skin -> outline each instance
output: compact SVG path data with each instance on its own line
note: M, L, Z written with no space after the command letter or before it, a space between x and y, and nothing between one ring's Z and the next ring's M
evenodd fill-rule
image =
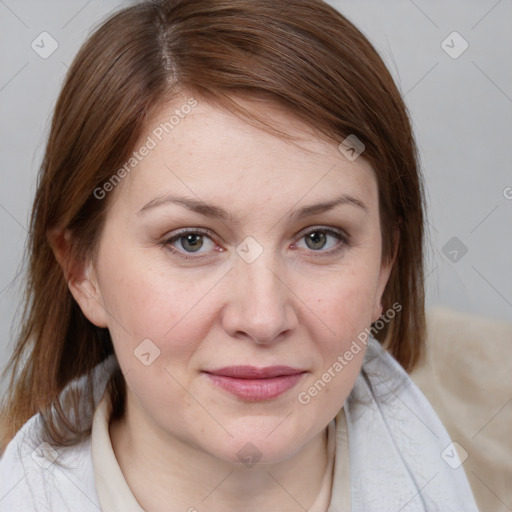
M295 142L285 141L203 101L115 188L95 259L70 280L70 288L85 315L96 325L108 327L128 386L126 418L110 427L114 451L133 494L145 510L257 511L262 510L301 511L310 507L317 496L326 465L326 426L338 413L354 384L365 353L361 352L307 405L300 404L298 394L308 389L350 346L354 338L382 314L380 301L394 261L382 262L377 183L371 166L361 157L350 163L334 143L323 140L310 128L276 106L258 102L258 112L297 138ZM203 371L231 365L286 365L305 370L296 386L272 400L245 401L214 385ZM141 210L144 206L168 193L211 203L226 210L233 218L223 220L197 213L179 204L167 203ZM332 200L346 193L365 204L365 208L349 203L296 220L292 215L302 207ZM240 257L235 249L250 235L264 252L250 264ZM161 351L149 366L143 365L133 352L147 338ZM196 240L199 251L192 253L184 238L173 238L181 228L210 230L210 234ZM250 442L262 456L258 464L250 468L241 463L236 453ZM165 108L149 124L141 144L156 124L172 115L177 104ZM337 230L350 236L347 244L324 229ZM317 232L317 245L307 245L307 234ZM244 99L246 108L256 107L254 100Z

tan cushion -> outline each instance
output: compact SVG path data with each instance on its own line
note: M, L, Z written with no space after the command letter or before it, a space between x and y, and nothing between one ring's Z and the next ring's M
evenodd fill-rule
M469 454L463 465L481 512L510 512L512 508L512 323L475 316L437 307L427 311L427 349L425 359L410 375L429 400L443 422L453 441L457 442Z

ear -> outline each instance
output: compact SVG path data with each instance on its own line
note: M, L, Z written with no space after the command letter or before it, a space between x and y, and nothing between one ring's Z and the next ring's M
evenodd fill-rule
M54 255L62 270L70 291L85 316L95 325L99 327L108 327L108 315L104 305L100 287L97 278L96 272L90 260L84 261L78 260L73 256L72 245L72 236L69 230L52 229L48 234L47 238Z
M382 261L379 276L372 314L372 323L376 322L383 313L382 298L391 273L392 269L397 257L400 240L400 233L398 225L393 232L393 240L392 253L387 261Z

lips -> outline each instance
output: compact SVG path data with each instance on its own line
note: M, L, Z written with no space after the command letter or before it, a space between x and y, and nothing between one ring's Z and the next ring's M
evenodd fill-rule
M303 373L303 370L296 369L288 366L275 366L260 368L249 366L232 366L210 371L209 372L210 374L242 379L266 379Z
M275 366L260 368L249 366L231 366L204 372L213 384L244 400L251 401L271 400L293 388L306 372L303 370L286 366Z

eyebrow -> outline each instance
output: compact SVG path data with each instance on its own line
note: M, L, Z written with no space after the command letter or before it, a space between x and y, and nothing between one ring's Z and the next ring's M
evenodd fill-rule
M215 217L235 224L239 223L238 219L221 207L216 205L206 203L203 201L191 198L169 194L157 197L146 204L140 209L137 215L140 215L150 210L164 205L175 204L182 206L198 214L209 217ZM334 199L306 206L299 209L289 215L292 218L299 219L328 211L340 205L351 205L361 209L368 214L368 208L364 202L349 194L344 194Z

